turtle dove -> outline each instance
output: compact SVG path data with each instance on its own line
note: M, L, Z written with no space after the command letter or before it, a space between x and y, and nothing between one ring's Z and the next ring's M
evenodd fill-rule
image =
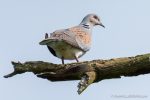
M105 27L101 22L99 17L95 14L88 14L88 15L84 17L80 24L77 26L72 27L67 29L57 30L50 34L50 38L46 32L45 37L45 39L40 42L40 45L47 45L48 48L51 53L55 56L61 59L62 60L62 64L64 64L64 59L69 60L74 60L74 59L78 62L79 62L78 58L79 58L85 54L86 52L90 50L91 44L91 40L92 30L94 26L99 25L103 27Z

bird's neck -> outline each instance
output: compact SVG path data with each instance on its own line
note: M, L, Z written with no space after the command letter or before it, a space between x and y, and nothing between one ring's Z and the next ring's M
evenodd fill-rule
M82 27L89 30L92 30L93 27L94 26L88 23L82 22L80 24L81 28Z

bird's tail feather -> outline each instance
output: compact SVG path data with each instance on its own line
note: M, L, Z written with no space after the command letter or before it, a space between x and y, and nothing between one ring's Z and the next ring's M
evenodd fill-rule
M59 40L52 38L48 38L43 40L38 44L42 45L46 45L52 42L57 41Z

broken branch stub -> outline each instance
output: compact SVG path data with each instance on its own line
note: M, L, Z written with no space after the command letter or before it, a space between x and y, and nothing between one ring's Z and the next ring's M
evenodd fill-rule
M107 79L119 78L122 76L136 76L138 75L150 73L150 53L146 54L140 55L134 57L130 57L118 58L107 60L98 60L88 61L76 63L64 64L65 65L59 64L55 64L47 62L39 61L29 61L24 63L16 62L12 62L12 64L14 67L14 72L13 72L3 77L8 78L18 74L21 74L27 72L31 72L35 74L38 77L52 81L65 81L76 80L80 80L79 84L78 85L78 93L80 94L91 84L95 82L98 82L102 80Z

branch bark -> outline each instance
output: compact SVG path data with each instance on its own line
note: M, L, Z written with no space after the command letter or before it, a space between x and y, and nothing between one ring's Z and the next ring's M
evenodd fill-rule
M150 53L148 54L138 55L134 57L130 57L118 58L106 60L99 60L87 61L83 62L66 64L64 65L60 64L56 64L40 61L29 61L24 63L16 62L12 62L12 63L14 67L14 72L4 76L6 78L11 77L15 75L20 74L27 72L32 72L38 77L52 81L61 81L76 80L80 80L80 81L78 85L78 93L80 94L91 84L95 82L98 82L105 79L119 78L122 76L136 76L138 75L150 73Z

